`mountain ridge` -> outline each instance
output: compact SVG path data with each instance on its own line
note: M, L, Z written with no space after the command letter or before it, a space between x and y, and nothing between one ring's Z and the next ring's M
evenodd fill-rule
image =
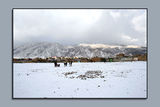
M116 54L123 53L127 55L144 54L146 53L146 47L136 46L132 45L128 46L116 45L96 44L87 44L69 45L64 45L57 43L42 42L38 42L36 43L27 43L22 45L16 46L15 46L13 51L14 55L13 54L14 58L31 58L40 57L42 58L55 56L60 57L87 57L89 58L98 56L99 57L114 57Z

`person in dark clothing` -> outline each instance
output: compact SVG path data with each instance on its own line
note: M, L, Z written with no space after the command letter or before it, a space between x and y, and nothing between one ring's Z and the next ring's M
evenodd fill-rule
M70 60L69 65L72 66L72 61L71 62Z
M57 61L54 61L55 68L57 65Z
M54 62L55 67L60 67L60 64L57 64L57 61Z

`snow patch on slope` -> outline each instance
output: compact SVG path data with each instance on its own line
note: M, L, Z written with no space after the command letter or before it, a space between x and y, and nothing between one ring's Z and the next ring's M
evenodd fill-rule
M39 43L30 43L15 47L14 48L14 58L29 58L42 57L40 58L56 56L59 57L89 57L87 58L93 57L97 57L95 56L102 57L113 57L117 54L122 53L124 53L128 55L137 54L142 54L146 53L146 49L144 46L144 48L136 46L131 46L133 45L127 46L110 45L102 44L88 44L70 45L65 45L65 46L58 43L54 43L43 42Z
M131 48L140 48L140 46L134 45L129 45L123 46L117 45L113 45L99 44L89 44L81 43L83 44L79 44L79 46L89 47L94 48L124 48L122 47Z

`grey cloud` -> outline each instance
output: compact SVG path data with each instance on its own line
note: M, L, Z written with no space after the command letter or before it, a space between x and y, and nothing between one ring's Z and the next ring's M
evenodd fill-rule
M146 31L142 28L146 28L146 14L145 10L91 10L75 11L69 10L56 10L52 9L54 10L15 10L14 13L14 43L18 44L19 43L30 42L28 41L37 42L41 41L57 42L63 44L68 44L91 43L99 43L111 44L134 45L138 45L145 46L146 36Z

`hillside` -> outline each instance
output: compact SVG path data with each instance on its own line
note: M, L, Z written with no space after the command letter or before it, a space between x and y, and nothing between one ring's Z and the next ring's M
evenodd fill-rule
M89 58L97 56L100 57L113 57L117 54L119 53L123 53L127 55L143 54L146 53L146 47L132 46L122 46L114 45L116 46L111 45L101 44L81 44L69 46L70 45L65 46L58 43L57 43L40 42L36 43L29 43L18 46L15 46L13 51L14 55L14 58L29 58L42 57L40 58L46 57L50 57L54 56L61 57L61 56L68 57L87 57Z

